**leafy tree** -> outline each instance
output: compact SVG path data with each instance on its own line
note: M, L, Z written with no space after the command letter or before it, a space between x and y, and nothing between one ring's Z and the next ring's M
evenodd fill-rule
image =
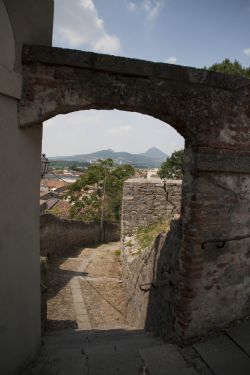
M179 150L181 151L176 151L172 153L172 155L163 162L160 168L158 173L161 178L178 179L182 179L183 177L183 164L184 150Z
M216 63L207 68L205 66L205 69L207 69L211 71L219 72L229 74L235 75L239 75L248 78L250 78L250 67L246 68L244 67L236 60L233 62L226 58L220 63Z
M158 173L161 178L182 179L183 177L183 162L184 150L179 150L181 151L176 151L162 164ZM213 64L209 67L203 67L208 70L222 73L242 76L250 79L250 67L243 67L237 59L233 62L226 58L222 62Z
M107 159L105 160L100 160L94 164L89 166L76 182L69 186L66 195L71 204L71 208L70 213L72 218L88 221L93 220L100 221L103 216L103 220L112 220L119 221L122 199L122 194L123 184L125 180L134 174L134 168L131 166L126 164L118 166L115 166L112 159Z

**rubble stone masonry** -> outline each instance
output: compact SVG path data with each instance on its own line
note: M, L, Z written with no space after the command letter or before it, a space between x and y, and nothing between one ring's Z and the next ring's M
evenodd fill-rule
M174 298L170 300L171 322L172 333L181 342L191 340L212 330L219 329L225 325L250 314L249 238L250 216L250 79L171 64L155 63L141 60L45 46L27 46L23 47L23 63L22 70L23 78L22 93L18 108L18 121L20 129L36 128L44 121L56 115L78 110L99 109L105 110L115 109L146 114L169 124L185 138L184 169L180 230L180 247L178 251L178 259L173 270ZM125 225L130 226L130 222L135 223L142 215L131 211ZM161 202L153 213L146 212L145 216L158 216L157 210L162 210ZM203 242L217 240L222 241L218 243L207 243L204 249ZM41 150L36 148L36 158ZM154 203L148 201L144 208ZM33 142L29 142L32 149Z
M40 252L41 256L56 255L65 255L70 252L75 248L93 245L102 242L107 242L118 241L120 238L120 226L118 223L104 222L102 233L101 232L101 227L99 222L87 222L65 219L49 214L44 214L40 216Z
M127 318L130 323L139 328L144 328L156 332L162 336L169 336L171 329L171 322L170 301L173 297L173 291L171 287L174 283L173 277L175 276L176 264L178 257L178 250L180 247L180 222L179 218L181 204L182 180L172 180L150 179L137 178L127 180L124 185L123 196L122 225L122 255L123 277L127 298ZM136 231L138 227L159 221L163 219L166 223L165 232L158 235L147 248L139 249L139 245L136 238Z
M148 224L157 220L158 219L168 217L180 212L182 181L180 180L163 180L159 178L152 179L136 178L131 178L124 183L123 196L123 202L122 225L123 236L126 236L133 232L139 225Z

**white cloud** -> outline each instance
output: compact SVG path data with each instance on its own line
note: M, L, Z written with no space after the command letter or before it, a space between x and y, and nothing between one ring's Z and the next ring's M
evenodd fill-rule
M135 12L137 9L137 7L135 3L131 1L130 0L127 4L128 10L131 12Z
M174 64L177 62L177 58L174 56L170 56L169 58L165 60L165 63Z
M98 52L103 52L115 53L115 52L120 50L120 44L119 39L115 36L111 36L107 34L100 38L94 45L94 50Z
M247 48L243 50L243 52L246 56L250 57L250 48Z
M153 21L158 15L161 9L165 4L166 0L140 0L136 3L135 1L125 0L127 8L131 13L135 13L136 11L140 10L144 13L146 17L146 21L149 22Z
M133 130L131 126L129 125L122 125L120 126L115 126L109 129L108 132L113 135L118 135L118 136L127 134L131 133L132 129Z
M118 53L121 49L121 45L119 39L116 35L111 35L107 32L103 20L99 16L93 0L55 0L55 10L54 33L54 44L66 47L75 48L87 49L103 53Z
M165 0L143 0L143 2L142 6L144 10L146 13L146 19L147 21L151 21L155 19L158 15L160 11L160 9L164 6L165 2Z

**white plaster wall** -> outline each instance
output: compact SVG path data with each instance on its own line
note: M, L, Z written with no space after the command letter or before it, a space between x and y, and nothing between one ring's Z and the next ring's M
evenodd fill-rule
M6 52L0 57L0 107L0 163L1 167L0 180L0 374L13 374L18 367L33 356L40 344L40 273L39 250L39 201L40 161L42 134L42 125L27 129L19 130L17 116L18 100L21 94L21 55L22 43L51 44L52 34L53 1L49 0L0 0L0 48ZM15 47L13 51L13 41L15 41ZM7 34L2 38L3 33Z
M53 17L53 0L3 0L5 5L13 28L15 39L15 50L16 58L15 65L16 69L21 70L21 51L23 43L43 45L52 45Z
M15 42L11 24L8 15L7 11L4 4L2 0L0 0L0 38L1 44L0 65L11 69L15 68L14 67L15 57Z
M0 128L1 140L0 163L2 170L0 177L0 185L1 189L0 200L0 299L1 303L0 312L0 374L7 374L33 354L39 345L40 337L40 311L39 240L39 215L37 194L33 192L39 185L39 168L40 156L37 150L40 146L41 138L41 126L28 129L24 132L17 129L17 101L6 96L0 95L0 111L1 115Z
M0 43L1 47L0 60L0 92L6 95L13 97L20 98L21 92L21 85L22 83L20 74L14 71L15 57L15 41L12 26L10 22L8 14L5 6L3 0L0 0Z

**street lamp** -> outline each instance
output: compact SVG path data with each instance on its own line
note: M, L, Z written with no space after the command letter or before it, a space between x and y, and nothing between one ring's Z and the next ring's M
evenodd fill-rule
M49 162L48 157L47 159L45 154L42 154L41 159L41 177L42 179L47 172L48 172Z

